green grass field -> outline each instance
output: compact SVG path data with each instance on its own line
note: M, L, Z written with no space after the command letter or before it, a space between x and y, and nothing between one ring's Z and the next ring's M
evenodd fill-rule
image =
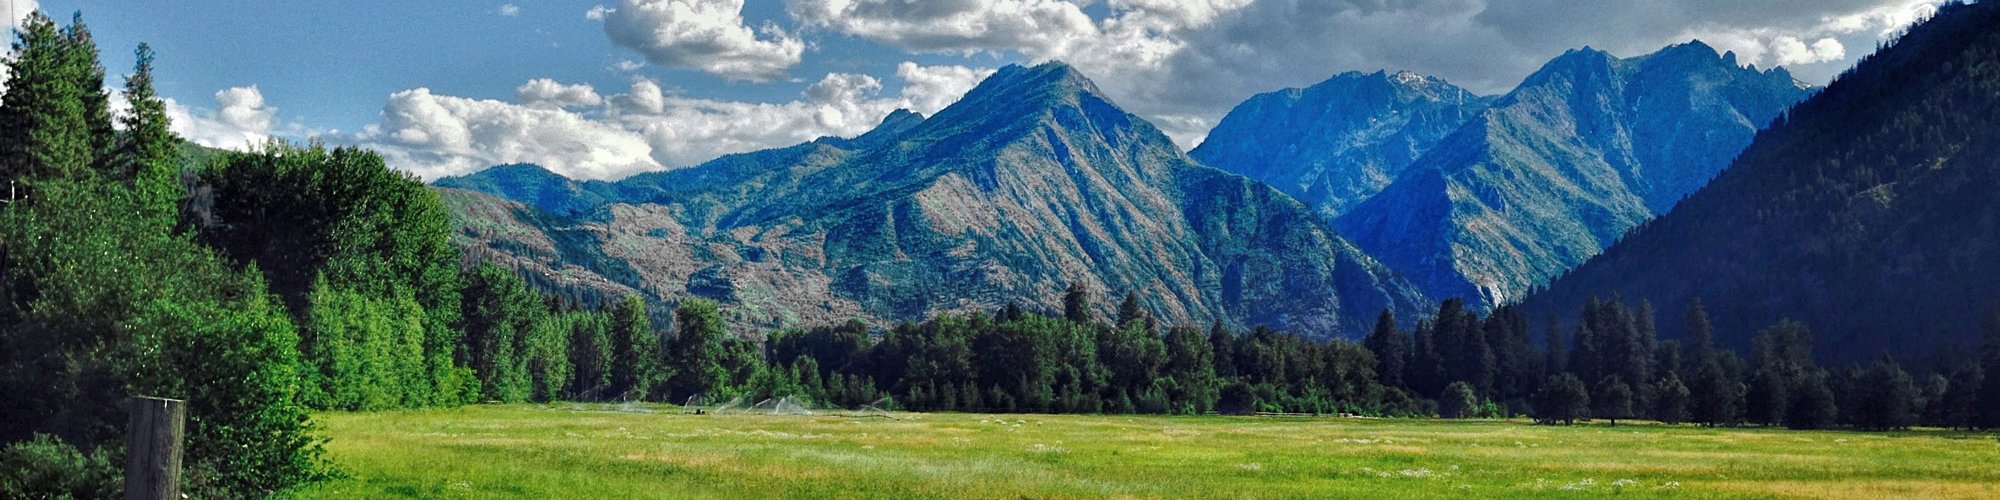
M304 497L508 497L563 498L738 497L843 498L928 497L978 498L1065 497L1511 497L1596 496L1915 498L2000 498L2000 442L1989 435L1926 431L1887 434L1621 425L1556 428L1501 421L1372 420L1328 418L899 414L900 420L830 416L681 415L673 407L616 408L608 405L478 406L441 410L318 415L333 460L348 477L303 491Z

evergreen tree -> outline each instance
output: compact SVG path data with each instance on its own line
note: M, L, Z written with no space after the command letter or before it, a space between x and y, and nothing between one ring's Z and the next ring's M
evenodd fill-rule
M1686 338L1682 345L1684 353L1681 359L1684 364L1681 372L1687 374L1696 374L1706 367L1713 355L1713 330L1709 317L1699 297L1692 300L1687 313Z
M1409 359L1410 339L1406 334L1398 330L1394 313L1388 309L1384 309L1380 315L1373 331L1364 341L1364 346L1376 355L1378 379L1382 385L1397 388L1407 388L1402 377Z
M1581 379L1570 373L1561 373L1550 376L1543 385L1535 404L1535 416L1538 423L1551 424L1561 423L1573 425L1575 420L1587 417L1591 403L1591 399Z
M634 295L620 299L611 312L609 331L613 355L605 398L615 400L635 400L649 397L663 376L660 350L661 340L652 325L644 300ZM704 339L700 342L687 342L677 338L674 344L664 355L668 359L667 368L685 371L698 369L693 362L714 360L719 357L719 343L712 345ZM697 301L692 300L682 306L684 310ZM680 348L694 349L699 352L681 352ZM683 334L687 327L684 320L676 320L682 322ZM703 317L698 319L706 322L709 318ZM680 403L675 398L668 402ZM714 312L711 306L706 312Z
M1827 383L1826 374L1809 374L1802 377L1797 387L1793 390L1789 407L1785 413L1784 423L1788 428L1805 430L1829 428L1837 422L1838 414L1834 396Z
M1218 396L1219 384L1215 369L1215 358L1212 345L1203 337L1198 329L1189 327L1177 327L1169 330L1165 343L1167 358L1161 374L1170 382L1166 389L1166 396L1175 413L1188 414L1204 413L1212 409Z
M616 357L607 315L590 312L567 313L570 338L570 358L574 373L566 391L566 397L586 401L602 400L608 397L614 361Z
M84 87L95 61L85 64L76 57L82 55L66 32L39 11L27 16L16 35L12 58L8 63L9 76L0 108L0 158L5 160L3 181L10 183L10 196L26 196L36 182L53 179L87 179L93 175L92 167L99 159L94 143L94 131L110 128L108 118L103 124L91 123L94 114L87 95L100 92L98 87Z
M1545 375L1554 375L1560 373L1568 372L1568 355L1565 345L1564 337L1559 326L1559 322L1551 317L1545 336L1546 352L1545 350L1544 369Z
M1953 371L1948 383L1947 389L1941 401L1942 408L1938 412L1941 417L1942 425L1955 429L1975 429L1980 425L1979 400L1979 394L1985 386L1984 374L1977 364L1968 363Z
M1878 431L1904 429L1915 423L1917 391L1909 375L1889 357L1885 356L1862 373L1856 381L1850 413L1856 425L1864 429Z
M1126 326L1132 323L1145 320L1148 316L1141 307L1138 295L1134 292L1127 292L1118 309L1117 326L1122 327Z
M1735 423L1741 410L1741 384L1730 378L1718 360L1711 356L1697 370L1692 384L1689 388L1689 417L1692 422L1711 427Z
M1630 418L1634 413L1634 397L1632 389L1617 375L1611 375L1600 382L1591 400L1593 404L1592 416L1610 420L1612 426L1616 426L1617 420L1623 418Z
M153 216L169 221L177 217L179 203L186 193L180 184L180 139L171 130L164 102L157 94L153 86L152 64L155 56L148 45L140 44L135 52L135 72L126 78L125 96L129 104L129 111L119 119L126 132L114 161L113 177L131 182L140 204Z
M1238 373L1235 362L1235 338L1224 325L1221 320L1215 320L1211 327L1208 340L1212 348L1214 357L1215 371L1218 377L1227 378L1237 377Z
M1669 373L1667 377L1661 380L1652 391L1655 396L1652 409L1652 415L1654 419L1668 424L1676 424L1689 420L1689 401L1691 396L1690 389L1684 385L1677 374Z
M675 335L668 345L666 355L673 372L668 380L666 393L670 401L677 401L694 395L709 394L726 388L725 384L732 378L726 365L724 340L727 335L717 303L704 299L686 299L675 311ZM622 323L626 315L621 311L619 320L615 320L614 324ZM633 316L644 317L643 309Z
M1080 280L1072 283L1066 290L1063 298L1064 310L1064 318L1072 322L1082 324L1095 323L1091 310L1092 306L1088 290Z
M1447 383L1444 362L1439 354L1439 346L1435 336L1436 330L1432 321L1423 321L1418 325L1404 379L1411 390L1424 397L1434 397L1441 393Z

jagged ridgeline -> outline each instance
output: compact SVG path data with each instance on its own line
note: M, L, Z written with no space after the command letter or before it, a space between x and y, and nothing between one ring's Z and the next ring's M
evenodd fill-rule
M1628 301L1649 300L1663 311L1683 310L1698 296L1712 314L1719 343L1742 348L1756 329L1790 316L1816 330L1820 355L1835 359L1862 359L1888 352L1915 358L1975 342L1983 316L2000 302L2000 211L2000 51L2000 2L1949 6L1790 111L1780 123L1761 133L1726 172L1661 218L1639 228L1602 254L1523 302L1534 317L1575 310L1591 296L1622 294ZM1681 330L1670 321L1662 333L1675 338ZM1977 349L1952 349L1970 356Z
M1437 298L1461 297L1482 308L1510 302L1532 287L1590 258L1630 228L1662 212L1713 177L1780 111L1812 92L1782 68L1766 70L1738 66L1734 54L1719 54L1706 44L1691 42L1625 60L1591 48L1571 51L1551 61L1413 161L1395 181L1344 211L1334 223L1341 233Z
M1350 71L1306 88L1293 88L1257 95L1234 108L1189 155L1205 164L1244 175L1277 188L1330 217L1336 217L1385 188L1424 153L1492 103L1494 97L1480 96L1440 79L1407 72L1366 74Z
M1415 318L1427 301L1416 289L1336 235L1314 210L1265 185L1195 163L1151 124L1120 109L1069 65L1004 68L934 118L899 112L870 133L851 139L824 139L787 148L729 156L692 168L640 175L614 183L575 182L531 166L510 166L438 181L455 213L469 258L489 259L526 271L551 290L584 298L635 292L663 302L697 295L722 300L743 328L831 323L857 317L887 320L919 319L940 312L992 310L1024 298L1032 309L1055 310L1068 283L1080 282L1103 297L1137 291L1147 310L1172 323L1266 325L1317 338L1358 336L1384 308Z

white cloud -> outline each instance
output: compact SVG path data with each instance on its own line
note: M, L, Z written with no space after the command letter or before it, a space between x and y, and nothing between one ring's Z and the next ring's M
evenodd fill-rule
M853 137L871 129L898 107L931 114L955 101L993 71L956 66L923 66L905 61L896 70L902 89L887 96L881 79L854 73L830 73L789 102L759 103L694 98L671 94L653 79L638 78L626 92L602 97L587 85L566 85L541 78L520 86L514 103L433 94L429 89L412 89L392 95L377 123L347 140L381 151L392 166L432 179L471 172L499 163L535 163L572 178L613 179L644 171L691 166L726 154L786 146L825 136Z
M949 106L995 71L991 69L950 65L924 66L908 61L898 64L897 77L905 82L899 106L929 116Z
M430 179L473 171L495 164L526 162L539 163L571 177L597 179L613 178L659 167L648 158L649 147L635 134L559 108L523 106L499 101L437 95L425 87L392 94L377 124L369 125L354 139L382 153L391 165Z
M695 69L733 80L760 82L783 78L789 69L801 61L805 43L772 24L755 30L746 25L741 13L743 0L622 0L616 9L595 7L585 15L604 21L604 30L614 44L637 51L652 63L660 66Z
M515 92L516 100L522 104L535 107L544 107L567 108L593 106L603 103L601 97L589 84L563 84L547 78L533 79L518 87Z
M615 9L599 4L586 11L585 15L586 19L593 20L604 20Z
M496 11L497 15L511 17L516 16L520 13L521 7L510 3L501 5Z
M644 63L633 60L625 59L614 63L611 67L615 70L628 73L638 71L644 67Z
M788 11L804 25L862 37L895 47L921 52L974 52L1000 50L1012 50L1034 55L1050 55L1064 52L1067 47L1096 33L1096 25L1078 3L1059 0L925 1L892 0L787 0Z
M892 111L901 108L929 115L956 101L993 70L950 66L923 66L906 61L898 66L897 77L905 84L895 96L880 95L884 84L870 75L831 73L812 85L797 100L779 103L746 103L662 95L659 85L650 80L638 80L630 93L611 97L608 118L643 134L654 149L653 157L658 163L671 167L691 166L725 154L786 146L825 136L853 137L871 129Z
M1835 38L1823 38L1809 45L1797 38L1790 36L1779 36L1772 39L1773 60L1779 65L1811 64L1845 59L1845 47Z
M194 143L215 148L241 150L262 144L270 138L275 125L277 109L269 106L258 88L253 85L220 90L214 94L216 108L210 109L187 106L172 99L163 99L173 132ZM121 112L127 106L121 92L112 92L115 100L113 107Z

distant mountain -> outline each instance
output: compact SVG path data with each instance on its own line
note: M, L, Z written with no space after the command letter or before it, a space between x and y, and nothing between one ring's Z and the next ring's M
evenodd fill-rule
M1722 170L1764 124L1812 91L1781 68L1765 71L1737 66L1734 54L1722 55L1698 41L1625 60L1591 49L1574 50L1556 58L1417 159L1398 180L1338 218L1335 226L1362 248L1410 278L1433 297L1461 297L1488 306L1517 299L1523 292L1590 258L1629 229L1663 211Z
M438 187L484 192L520 201L552 213L570 215L590 212L619 198L617 190L612 184L601 181L575 181L534 165L524 164L512 164L492 167L470 175L442 178L432 184Z
M1488 105L1494 98L1479 96L1439 79L1408 72L1364 74L1350 71L1304 89L1293 88L1257 95L1234 108L1189 155L1208 165L1246 176L1277 188L1332 218L1376 194L1400 175L1417 158Z
M504 182L451 182L516 201L464 191L447 191L472 258L489 258L524 269L547 288L579 294L637 291L664 302L697 295L724 300L745 323L762 326L808 324L858 317L902 321L945 311L994 310L1016 299L1033 308L1058 309L1062 289L1077 281L1101 294L1099 310L1109 313L1117 295L1132 290L1151 301L1144 306L1171 323L1203 323L1218 319L1241 325L1268 325L1313 337L1354 336L1370 326L1385 307L1412 316L1428 302L1415 288L1337 236L1313 210L1264 185L1196 163L1151 124L1114 106L1091 82L1065 64L1003 68L952 106L929 118L898 112L869 134L727 157L693 168L634 176L610 186L618 197L586 214L567 216L542 209L542 193L601 192L543 177L544 189L507 188ZM538 176L501 171L498 177L532 179Z
M1950 6L1791 111L1783 122L1760 134L1727 171L1664 216L1637 229L1619 243L1527 299L1523 305L1537 317L1558 313L1573 317L1590 295L1652 301L1665 317L1676 317L1698 296L1712 316L1718 342L1743 349L1756 330L1788 317L1802 320L1815 331L1821 354L1835 360L1861 360L1889 352L1913 358L1968 355L1977 341L1983 315L2000 304L2000 212L2000 29L2000 2L1965 5ZM1682 322L1668 319L1661 324L1663 337L1679 336Z

